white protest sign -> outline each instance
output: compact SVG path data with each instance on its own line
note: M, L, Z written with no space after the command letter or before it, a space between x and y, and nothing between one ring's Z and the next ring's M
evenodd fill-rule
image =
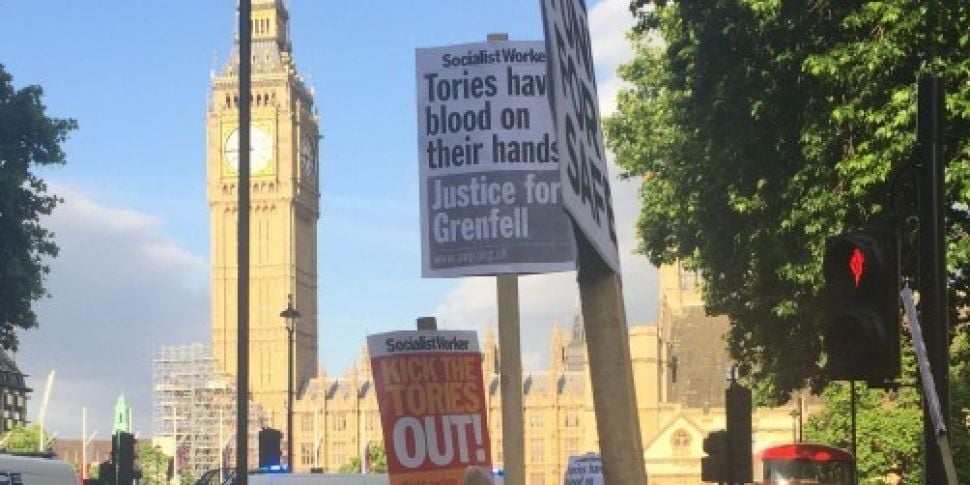
M572 456L569 458L566 471L564 475L563 485L604 485L604 480L602 472L602 465L600 455L595 453L588 453L581 456Z
M417 123L422 242L422 274L426 277L448 277L472 275L536 273L575 269L575 250L571 224L561 205L559 151L547 96L546 59L543 42L500 41L421 49L416 50Z
M542 0L546 47L549 58L548 67L552 107L560 147L564 206L576 224L606 264L616 273L620 274L620 267L608 167L601 129L594 67L591 48L586 7L582 0Z

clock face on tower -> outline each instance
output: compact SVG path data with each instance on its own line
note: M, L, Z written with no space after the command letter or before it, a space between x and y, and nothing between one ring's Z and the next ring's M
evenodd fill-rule
M315 141L313 136L309 134L305 134L302 138L300 148L300 161L302 176L303 178L312 182L315 181L315 176L317 172L317 158Z
M250 130L250 165L251 175L258 175L270 172L272 158L273 142L269 133L265 130L252 124ZM238 174L239 170L239 132L238 128L232 131L226 140L224 148L224 159L231 173Z

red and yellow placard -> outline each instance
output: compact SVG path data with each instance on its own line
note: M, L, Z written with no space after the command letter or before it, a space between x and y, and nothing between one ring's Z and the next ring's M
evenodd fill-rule
M476 333L472 331L401 331L368 336L368 344L374 377L375 390L379 405L391 485L460 485L463 473L470 465L491 469L490 450L482 373L482 357L478 347Z

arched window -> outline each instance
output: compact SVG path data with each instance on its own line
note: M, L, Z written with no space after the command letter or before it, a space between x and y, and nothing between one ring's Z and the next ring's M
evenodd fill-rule
M681 428L675 431L671 437L671 443L673 450L674 456L682 456L689 453L691 441L691 436L686 430Z

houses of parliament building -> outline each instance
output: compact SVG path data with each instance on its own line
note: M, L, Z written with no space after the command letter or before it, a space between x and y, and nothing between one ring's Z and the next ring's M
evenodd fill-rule
M728 385L726 376L731 364L722 338L728 327L726 319L705 316L695 273L673 265L660 268L660 315L657 324L630 327L629 338L645 462L650 485L695 485L700 482L700 462L704 454L701 443L708 432L725 428L724 392ZM551 485L561 483L568 457L599 450L583 327L579 316L566 327L555 324L549 343L549 369L523 374L526 483L530 485ZM295 407L296 470L322 467L332 472L371 445L383 441L368 356L362 352L360 360L340 376L314 375ZM483 338L485 388L494 465L502 467L501 396L499 382L500 351L492 328L487 329ZM772 445L793 441L801 409L790 407L756 410L753 417L753 444L755 452Z
M280 314L290 294L301 315L294 327L294 470L318 468L334 472L383 438L367 355L341 375L329 375L319 368L317 306L317 222L319 218L319 121L312 93L298 74L289 37L289 15L282 0L252 0L252 50L250 344L251 438L262 425L286 430L288 330ZM154 441L175 456L178 469L199 476L203 471L225 465L232 455L235 410L236 338L238 131L238 44L226 65L214 75L205 126L207 134L206 182L211 221L211 344L163 348L154 355ZM726 319L705 317L695 274L675 265L660 268L660 309L658 323L630 327L630 344L645 462L651 484L699 484L702 439L708 431L724 427L725 374L730 364L722 337L728 326ZM523 375L526 480L529 485L560 484L568 456L599 450L582 321L578 317L565 326L555 325L549 344L549 369ZM485 388L494 464L502 465L501 397L498 372L502 356L491 328L483 334ZM753 421L755 450L792 439L793 409L758 410ZM250 463L254 463L255 438L250 440Z

